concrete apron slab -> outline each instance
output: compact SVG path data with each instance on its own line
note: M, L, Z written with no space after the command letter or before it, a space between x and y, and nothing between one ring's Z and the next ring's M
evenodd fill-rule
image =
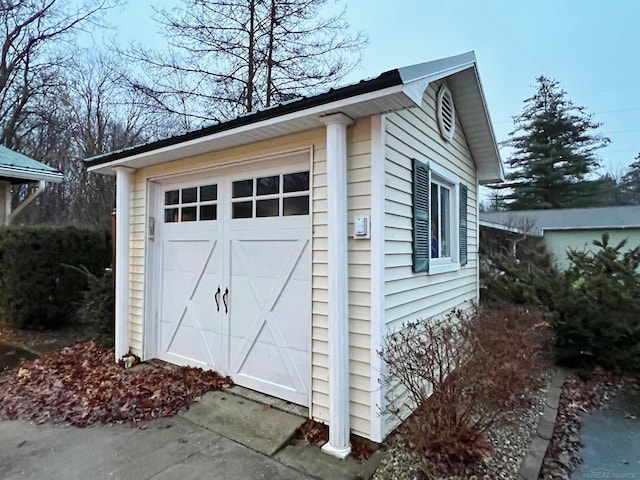
M298 428L305 422L306 418L272 408L268 405L250 400L226 391L209 392L187 410L179 413L180 416L194 423L270 457L283 448L289 443Z
M362 464L349 457L343 460L329 455L321 451L320 447L301 443L290 445L280 451L273 457L276 461L316 478L330 480L336 480L371 479L382 459L382 451L377 451L366 463Z

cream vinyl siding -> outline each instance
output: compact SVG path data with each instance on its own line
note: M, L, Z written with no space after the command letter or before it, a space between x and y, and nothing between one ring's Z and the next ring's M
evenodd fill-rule
M430 84L424 95L422 106L386 115L385 168L385 255L384 274L385 296L385 322L387 331L397 331L404 322L441 315L455 307L467 307L477 299L478 232L477 211L477 172L460 122L457 118L454 138L449 142L443 140L438 130L436 115L436 93L442 83ZM457 177L468 189L468 263L458 270L440 274L412 273L412 157L433 165L438 165ZM395 424L392 419L388 419L385 426L387 434ZM402 394L398 398L402 403Z
M312 149L313 163L312 168L312 303L311 358L312 372L311 417L328 424L329 418L327 287L328 258L327 253L326 133L324 127L307 132L149 167L135 172L133 190L131 194L130 313L130 343L132 351L142 357L143 351L145 254L146 242L146 220L151 206L146 202L148 180L169 175L201 171L216 167L234 165L297 150ZM349 245L350 338L351 426L353 432L364 437L369 437L370 400L370 240L350 240ZM370 121L366 119L348 127L348 218L351 223L355 214L370 214L371 175L370 168ZM349 232L354 228L350 223Z
M370 241L350 238L348 244L349 280L350 400L351 428L353 433L368 438L370 434L370 371ZM327 289L328 280L327 249L327 212L326 155L323 150L322 156L316 154L314 165L313 200L313 255L312 278L313 292L312 369L312 415L315 420L329 422L328 348ZM371 128L369 118L357 122L347 129L347 166L349 235L353 232L353 215L358 214L370 215L371 193L370 153L371 149Z
M594 240L601 241L603 233L609 232L609 246L616 246L622 241L627 239L627 243L621 251L624 252L632 249L640 245L640 228L619 229L611 228L612 229L558 230L548 230L544 231L544 241L546 246L549 251L553 255L556 266L561 270L569 269L570 263L567 257L567 249L571 249L579 251L587 251L594 252L601 249L592 244Z

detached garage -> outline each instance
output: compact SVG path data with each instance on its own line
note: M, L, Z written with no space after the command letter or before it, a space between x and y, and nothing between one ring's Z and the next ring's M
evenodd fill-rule
M132 351L140 356L217 370L232 377L236 383L307 407L311 418L330 424L330 439L324 450L342 458L350 452L349 432L380 442L395 425L378 413L387 398L378 380L384 367L377 355L387 332L399 329L404 321L441 314L455 307L465 307L478 299L478 184L501 181L502 169L473 53L388 71L378 77L182 135L88 159L89 170L117 176L116 356Z

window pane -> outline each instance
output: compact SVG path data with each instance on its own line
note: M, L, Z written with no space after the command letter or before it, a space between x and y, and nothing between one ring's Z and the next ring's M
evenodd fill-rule
M431 202L430 209L431 231L431 258L438 258L440 254L439 221L438 215L439 213L438 204L439 206L438 188L437 184L432 183L430 189L430 198Z
M253 179L249 179L247 180L237 181L233 182L232 187L232 198L238 198L245 197L253 195Z
M252 201L247 201L245 202L234 202L232 205L232 218L236 219L241 218L252 218Z
M200 200L201 202L217 200L217 185L213 185L201 186L200 189Z
M176 208L172 208L168 209L165 209L164 221L167 223L177 222L178 220L178 209Z
M184 222L196 221L196 207L194 206L192 207L184 207L182 208L181 217L181 221Z
M197 187L193 187L191 188L183 189L182 192L182 203L193 203L197 202Z
M256 202L256 217L274 217L279 215L279 199L271 199L269 200L260 200Z
M257 178L257 195L264 195L275 194L279 193L279 176L272 176L268 177Z
M450 257L451 255L450 221L451 217L450 206L450 191L448 188L440 186L440 217L441 221L440 240L441 238L440 252L442 257Z
M283 199L283 216L302 215L309 215L309 195L304 196L290 197Z
M214 205L204 205L200 206L200 221L214 220L218 219L217 218L217 205L213 204Z
M309 171L305 172L302 172L284 175L284 180L283 184L284 188L284 193L301 191L305 191L309 190Z
M165 205L174 205L179 203L179 190L172 190L174 191L169 191L165 192Z

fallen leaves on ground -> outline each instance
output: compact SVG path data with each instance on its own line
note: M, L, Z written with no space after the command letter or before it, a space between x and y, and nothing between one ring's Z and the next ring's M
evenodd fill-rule
M25 362L17 369L6 376L0 394L0 417L31 420L37 423L43 423L48 420L65 421L82 428L97 422L106 423L134 423L155 418L172 416L208 391L221 389L233 385L232 380L217 373L196 368L173 366L159 368L143 365L134 369L126 370L114 362L114 350L100 346L89 340L45 354L37 360Z
M297 436L296 436L295 440L303 440L305 443L321 447L329 441L329 428L328 426L310 419L308 419L304 424L299 427Z
M312 419L308 419L304 424L300 426L292 443L296 443L300 441L317 447L321 447L329 441L329 427ZM350 456L358 462L363 463L367 461L375 451L371 444L356 440L351 437L351 452Z

